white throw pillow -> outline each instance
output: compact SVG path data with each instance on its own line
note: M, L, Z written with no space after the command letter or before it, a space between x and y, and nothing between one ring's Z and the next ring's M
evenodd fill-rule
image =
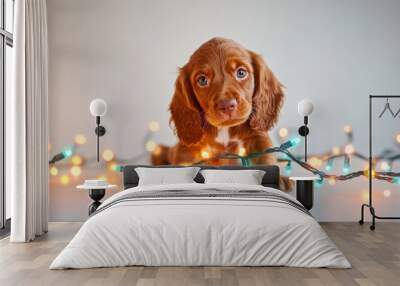
M135 170L139 177L138 186L154 185L177 184L191 183L195 183L194 179L201 168L197 167L193 167L173 168L156 168L136 167Z
M229 183L244 184L257 185L261 185L264 176L266 172L261 170L223 170L209 169L207 170L203 170L200 172L204 178L206 183Z

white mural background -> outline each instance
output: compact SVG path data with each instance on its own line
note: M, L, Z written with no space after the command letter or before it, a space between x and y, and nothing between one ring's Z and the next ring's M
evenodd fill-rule
M141 155L137 162L149 162L143 140L148 131L149 122L156 121L161 126L152 138L155 142L171 145L177 142L169 125L168 107L172 94L178 67L184 65L193 51L204 42L213 37L220 36L234 39L250 49L262 54L273 71L286 87L286 101L276 129L301 126L302 119L297 112L297 103L304 98L312 99L316 108L310 119L311 132L309 142L310 153L324 152L345 142L343 126L350 123L354 132L354 147L367 155L368 132L368 94L400 94L400 39L398 35L400 2L387 0L323 1L310 0L292 1L165 1L48 0L48 14L50 62L49 91L51 156L72 144L77 134L81 134L88 140L78 149L82 158L95 157L95 121L89 112L89 102L95 98L103 98L110 106L103 122L108 132L101 140L102 150L111 149L117 158L126 159ZM51 178L50 217L52 221L81 221L87 217L87 208L90 200L85 192L76 190L75 186L87 178L103 176L120 183L120 175L107 169L106 164L85 164L79 176L72 176L69 163L63 162L57 165L59 173ZM351 181L325 185L316 191L315 205L312 212L319 221L354 221L359 219L359 206L365 200L366 178L359 178ZM375 200L381 215L397 214L400 197L400 187L384 183L377 183ZM387 148L400 150L394 141L400 118L376 120L375 153ZM365 163L353 160L352 169L364 168ZM333 172L341 174L342 162L335 163ZM377 114L383 106L382 102L375 105ZM383 190L391 190L391 196L384 197ZM301 170L295 169L293 174L306 174ZM392 105L400 108L400 100Z

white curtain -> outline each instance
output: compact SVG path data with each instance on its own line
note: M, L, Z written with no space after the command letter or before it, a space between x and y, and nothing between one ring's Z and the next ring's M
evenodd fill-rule
M15 62L14 73L13 93L10 100L11 109L8 116L9 124L8 133L10 145L6 147L9 153L9 168L12 206L11 207L11 231L10 242L26 242L30 241L46 232L48 228L48 105L48 65L46 0L16 0L15 4L14 37L14 58Z

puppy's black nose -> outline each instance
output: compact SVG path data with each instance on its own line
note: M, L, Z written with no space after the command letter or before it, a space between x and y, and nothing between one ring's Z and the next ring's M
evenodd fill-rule
M236 99L225 99L217 102L217 110L223 113L230 114L234 111L236 110L238 104L237 103Z

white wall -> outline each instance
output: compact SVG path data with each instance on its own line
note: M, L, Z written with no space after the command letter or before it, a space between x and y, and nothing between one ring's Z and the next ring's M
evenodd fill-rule
M113 149L120 158L130 158L143 151L142 141L149 121L158 120L162 128L155 138L157 142L173 144L175 139L168 125L168 105L171 98L177 67L182 66L197 47L214 36L222 36L234 39L250 49L263 54L272 69L286 87L287 98L278 127L298 126L302 121L296 110L298 101L307 96L315 102L316 109L311 118L310 153L324 152L344 142L343 125L349 123L354 127L355 145L362 152L367 152L368 126L368 95L372 93L400 94L400 41L399 37L400 17L400 2L367 0L339 1L306 0L296 1L168 1L48 0L48 11L50 66L49 86L52 154L69 144L77 133L85 133L89 140L80 152L86 156L95 156L94 120L88 113L89 102L97 96L109 102L109 112L104 120L108 132L102 140L103 146ZM326 185L317 191L313 213L320 220L352 221L358 219L360 205L363 199L362 189L367 189L367 179L356 179L349 182L339 183L334 186ZM74 186L83 179L104 172L100 167L87 167L83 176L64 187L52 181L50 218L54 220L83 220L86 216L86 207L89 202L86 194L74 191ZM387 118L379 123L375 139L377 151L394 146L393 139L399 118L395 120ZM378 183L377 189L392 188L391 198L383 198L381 191L377 192L376 200L381 215L397 213L400 199L399 187ZM364 168L362 163L354 168ZM400 107L400 101L392 104Z

